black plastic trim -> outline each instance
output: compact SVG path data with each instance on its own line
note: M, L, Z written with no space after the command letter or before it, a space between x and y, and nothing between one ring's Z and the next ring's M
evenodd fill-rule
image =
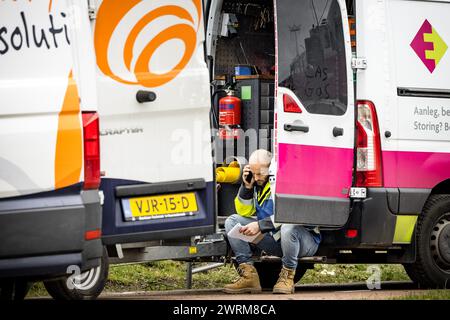
M175 192L191 191L205 189L206 187L206 183L204 179L193 179L191 180L185 180L166 182L146 184L133 185L117 186L115 189L116 197L128 197L146 195L159 194Z
M431 193L431 189L422 189L404 188L400 188L399 209L399 214L419 215L421 213L426 201Z
M7 198L0 201L0 266L1 276L21 277L26 276L40 276L44 277L53 276L52 270L59 272L71 264L78 264L83 271L88 267L97 266L102 253L102 246L101 239L86 241L84 237L86 231L101 228L102 214L98 190L80 190L75 186L62 191L41 193L40 196ZM15 267L7 267L16 265L17 273L13 273ZM63 261L69 261L68 265Z
M386 191L386 193L388 205L389 210L394 214L398 214L399 210L400 194L399 189L397 188L387 188Z
M390 209L388 203L387 189L383 188L370 188L366 191L368 195L366 199L355 200L353 209L361 211L361 230L362 234L361 245L390 247L393 241L397 218L395 214Z
M450 99L450 90L436 89L409 88L399 87L398 86L397 91L398 96L405 97L420 97L433 98Z
M171 240L181 238L190 238L188 237L204 234L211 234L215 232L215 226L204 226L200 227L195 227L175 229L164 230L144 232L137 233L121 234L105 236L102 237L103 243L106 245L111 245L123 243L143 242L147 241L160 240Z
M74 265L80 266L82 263L82 257L81 253L69 253L67 254L52 255L4 259L0 259L0 278L33 277L43 278L48 277L55 277L65 275L67 274L67 266Z
M349 218L350 206L350 200L346 199L319 197L277 194L275 197L275 218L276 222L327 227L332 228L338 228L343 227Z

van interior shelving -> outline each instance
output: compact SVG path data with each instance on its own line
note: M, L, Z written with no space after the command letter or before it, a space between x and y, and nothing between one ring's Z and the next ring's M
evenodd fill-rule
M215 47L213 65L213 85L214 91L212 119L213 127L218 129L219 111L219 100L227 94L222 89L229 87L230 81L234 76L234 95L241 99L241 113L240 136L234 139L223 139L217 136L215 138L215 162L217 166L226 165L237 158L245 162L253 151L260 147L272 151L274 120L275 52L274 8L272 0L254 1L242 1L224 0L220 11L220 19L218 33L215 40ZM235 212L234 199L240 184L238 182L233 184L224 183L219 185L218 192L218 218L219 226L223 224L224 219Z

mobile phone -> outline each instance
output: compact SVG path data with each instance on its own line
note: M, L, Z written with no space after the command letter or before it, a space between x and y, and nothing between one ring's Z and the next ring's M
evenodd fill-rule
M253 173L250 171L247 176L246 179L246 181L247 183L251 183L253 177Z

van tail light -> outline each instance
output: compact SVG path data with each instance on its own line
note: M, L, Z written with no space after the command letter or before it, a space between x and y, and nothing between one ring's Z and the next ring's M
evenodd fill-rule
M283 98L284 112L295 113L302 113L302 111L299 106L292 97L284 93Z
M82 112L83 130L84 152L84 189L98 189L100 185L100 146L99 123L99 118L97 112Z
M347 229L345 235L346 238L351 238L349 239L356 238L358 235L358 230L356 229Z
M381 144L380 137L380 131L375 106L371 101L358 101L357 104L356 141L356 186L361 187L383 187L382 170Z
M89 241L90 240L100 239L102 233L100 229L96 229L94 230L90 230L85 232L85 240Z

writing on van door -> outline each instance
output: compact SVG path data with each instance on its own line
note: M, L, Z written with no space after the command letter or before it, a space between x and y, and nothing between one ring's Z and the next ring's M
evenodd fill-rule
M49 50L56 49L62 45L70 45L70 41L67 23L67 13L62 11L55 13L51 12L51 1L48 7L48 18L45 25L38 23L30 18L31 15L30 10L26 11L21 8L17 8L18 15L16 18L16 24L12 26L2 25L0 28L0 55L4 55L11 51L19 51L23 49L37 48ZM12 5L20 6L13 3Z
M4 146L12 145L10 139L14 139L14 145L21 146L9 151L4 157L10 164L10 169L0 172L0 180L6 181L9 186L8 195L25 194L69 186L82 181L83 156L80 99L77 83L79 71L74 68L75 33L74 14L78 7L66 1L22 0L23 1L3 0L0 3L0 61L1 79L0 94L3 102L2 115L12 115L9 126L3 125L0 134ZM23 128L27 134L16 134L18 128ZM18 177L22 177L20 184L16 183Z
M104 0L98 10L95 33L95 45L98 66L105 75L121 83L133 85L137 84L147 87L159 87L173 80L188 64L195 52L197 44L197 36L202 14L201 0L183 1L178 0L164 1L152 1L132 0L124 1Z

